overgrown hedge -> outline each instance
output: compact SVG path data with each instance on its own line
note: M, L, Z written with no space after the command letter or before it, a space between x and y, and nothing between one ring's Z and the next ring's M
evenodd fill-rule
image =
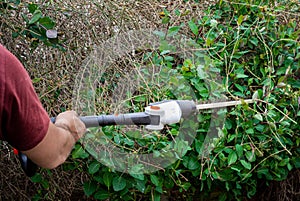
M191 145L181 138L175 143L171 140L178 135L178 125L172 125L164 130L164 137L152 136L145 139L131 137L117 127L103 127L101 131L107 135L107 139L125 151L132 150L139 150L151 152L168 146L175 151L174 157L178 158L176 163L150 174L135 174L144 166L136 166L134 171L129 174L115 171L94 159L79 143L72 153L73 163L64 164L66 171L77 169L88 172L91 179L83 184L85 195L98 200L160 200L165 196L175 200L242 200L249 199L255 195L259 183L284 180L290 171L296 168L300 168L300 125L300 71L299 60L300 56L299 33L298 26L295 20L281 18L279 13L285 13L285 7L275 7L275 1L244 1L221 1L207 10L204 15L187 21L176 26L171 20L186 17L186 13L179 9L173 10L162 10L161 15L166 31L157 33L163 38L159 50L150 53L144 52L145 57L140 58L141 64L163 66L173 73L168 79L169 83L179 87L182 79L194 90L197 101L207 101L219 96L212 82L207 82L207 72L222 78L221 83L223 89L222 94L231 100L236 100L252 98L256 99L255 104L244 104L234 107L227 108L225 123L213 138L207 143L212 147L209 153L204 154L203 145L207 145L206 136L211 126L211 119L216 115L209 111L202 113L196 117L199 123L196 136ZM193 63L193 58L181 60L172 54L172 46L166 45L165 40L170 36L175 37L182 33L188 35L205 56L205 65L200 67ZM158 100L175 98L173 93L167 90L160 98L161 91L153 86L152 92L147 94L141 89L140 94L136 94L127 104L133 111L143 110L144 102L152 102L156 96ZM35 30L38 20L47 21L47 17L27 21L31 30ZM39 173L31 179L39 183L44 183L47 190L47 183ZM48 39L30 34L34 39L45 41L50 46ZM30 5L32 16L37 15ZM113 90L113 87L102 90ZM291 3L291 7L298 6ZM42 195L43 191L36 198Z
M90 160L87 166L87 170L91 175L91 180L83 185L87 195L97 199L128 200L149 199L160 201L162 194L184 200L206 199L231 200L241 200L252 197L256 192L258 182L265 182L285 179L291 169L300 167L299 150L299 89L300 85L299 74L299 32L295 21L285 22L275 16L281 9L275 11L268 9L267 2L245 2L241 4L230 3L222 1L207 11L207 15L196 19L190 19L189 23L169 27L164 36L180 34L180 29L189 28L191 37L208 54L215 73L220 73L227 97L234 99L256 98L257 102L253 105L244 105L228 109L224 126L220 132L217 140L213 141L213 150L204 158L202 147L213 114L202 113L198 120L200 124L196 138L190 146L181 138L183 145L176 151L186 153L178 156L179 160L174 164L159 171L146 175L124 174L113 170L100 164L94 160ZM194 63L189 63L189 59L180 62L171 54L166 54L170 47L161 47L160 52L151 55L152 63L156 65L163 65L167 68L176 69L194 89L198 98L204 100L209 99L208 95L213 93L211 85L205 82L203 75ZM150 139L145 143L145 139L134 139L132 143L126 142L127 137L111 128L102 128L110 140L122 147L136 149L136 143L140 146L146 145L151 151L163 144L168 144L176 150L176 145L169 142L170 138L161 138ZM172 15L181 16L180 10L170 11L164 10L162 21L167 26L172 19ZM132 100L136 104L140 103L140 97ZM169 135L177 136L173 127ZM172 94L165 98L172 99Z

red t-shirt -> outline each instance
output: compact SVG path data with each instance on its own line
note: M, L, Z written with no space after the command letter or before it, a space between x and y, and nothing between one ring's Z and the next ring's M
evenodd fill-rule
M18 59L2 46L0 44L0 139L6 141L14 147L22 151L28 150L34 147L43 139L47 132L50 120L48 114L44 109L33 87L30 77Z

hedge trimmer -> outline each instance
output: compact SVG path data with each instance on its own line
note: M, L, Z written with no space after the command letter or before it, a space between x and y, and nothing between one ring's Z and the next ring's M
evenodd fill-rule
M85 116L79 117L87 128L102 126L117 125L145 125L146 129L151 130L159 130L163 129L164 125L172 124L180 122L181 118L186 118L200 110L220 108L231 106L235 106L243 103L247 104L255 102L251 99L246 100L222 102L203 104L196 105L195 101L185 100L169 100L153 103L146 107L144 112L133 113L119 114L110 115L90 116ZM26 175L30 177L34 175L37 170L38 166L31 161L27 156L20 152L18 153L22 168L26 174ZM55 117L50 119L54 124L55 120Z

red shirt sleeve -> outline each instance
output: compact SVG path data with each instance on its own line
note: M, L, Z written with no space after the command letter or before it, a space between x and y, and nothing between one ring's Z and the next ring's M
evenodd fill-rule
M7 50L0 45L0 121L0 137L16 148L22 151L32 149L43 139L47 132L50 120L48 114L44 109L33 87L30 77L18 59Z

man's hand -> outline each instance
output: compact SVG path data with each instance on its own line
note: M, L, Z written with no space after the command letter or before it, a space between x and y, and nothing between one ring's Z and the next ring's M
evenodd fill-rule
M22 152L29 157L33 162L40 166L45 168L52 169L65 162L77 140L83 136L86 130L85 124L78 118L77 114L73 111L69 111L61 113L57 116L55 124L50 123L48 130L43 140L36 146L30 150Z
M76 141L82 137L86 131L86 128L84 124L78 117L77 113L74 111L65 111L67 112L60 113L56 118L55 124L56 126L64 129L70 132Z

